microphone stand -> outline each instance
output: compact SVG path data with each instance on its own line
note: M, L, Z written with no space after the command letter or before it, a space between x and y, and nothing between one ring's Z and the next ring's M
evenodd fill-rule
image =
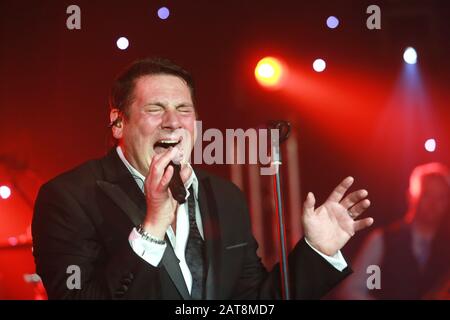
M271 134L271 159L272 157L271 165L275 170L275 174L273 179L274 187L274 195L276 195L275 204L276 202L276 209L278 217L279 237L281 252L280 267L282 290L282 298L285 300L290 300L289 280L287 255L286 235L282 201L283 202L281 187L281 178L280 167L282 163L282 160L280 148L281 143L285 141L289 136L290 130L290 126L289 122L283 121L275 121L269 124L269 128L278 129L279 134L275 136Z

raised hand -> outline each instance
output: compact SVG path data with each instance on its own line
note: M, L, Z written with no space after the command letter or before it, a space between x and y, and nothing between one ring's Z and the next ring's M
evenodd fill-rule
M302 220L305 236L308 241L314 248L327 255L332 256L340 250L356 232L365 228L373 224L373 219L369 218L354 220L370 206L370 202L367 198L368 192L363 189L350 193L344 197L345 194L355 180L351 177L346 177L334 190L323 204L314 210L315 200L313 193L309 192L304 203Z

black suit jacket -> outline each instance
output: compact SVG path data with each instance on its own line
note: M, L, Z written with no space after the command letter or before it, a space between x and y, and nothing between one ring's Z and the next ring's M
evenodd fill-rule
M127 241L132 228L143 221L146 211L145 197L113 148L104 158L90 161L53 179L41 187L36 201L32 225L34 254L37 272L41 277L50 299L190 299L176 256L169 242L160 264L156 267L147 263L134 252ZM267 272L256 253L257 244L251 232L251 225L244 195L238 188L231 183L200 170L195 170L199 183L199 201L207 250L207 268L206 299L265 299L280 298L280 274L278 264L271 272ZM294 298L319 298L351 272L348 268L340 273L301 240L289 256L291 290ZM78 266L81 273L81 289L69 289L66 282L73 273L68 266Z

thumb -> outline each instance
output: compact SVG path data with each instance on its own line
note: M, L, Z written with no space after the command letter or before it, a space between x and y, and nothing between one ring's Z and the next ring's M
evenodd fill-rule
M315 198L313 193L311 192L309 192L304 203L304 214L310 214L314 213Z

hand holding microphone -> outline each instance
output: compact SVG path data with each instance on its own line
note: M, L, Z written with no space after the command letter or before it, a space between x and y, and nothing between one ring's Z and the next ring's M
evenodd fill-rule
M186 165L177 164L182 157L181 150L177 147L172 147L163 152L154 156L152 160L147 178L144 185L147 205L147 214L143 224L145 231L160 239L164 239L165 232L175 219L175 215L178 204L185 202L186 191L184 187L184 182L191 175L192 171L191 167Z
M183 204L186 200L186 197L187 193L183 181L181 177L181 164L176 164L172 161L168 164L170 165L174 168L174 172L171 179L169 183L169 188L171 192L173 197L179 204Z

